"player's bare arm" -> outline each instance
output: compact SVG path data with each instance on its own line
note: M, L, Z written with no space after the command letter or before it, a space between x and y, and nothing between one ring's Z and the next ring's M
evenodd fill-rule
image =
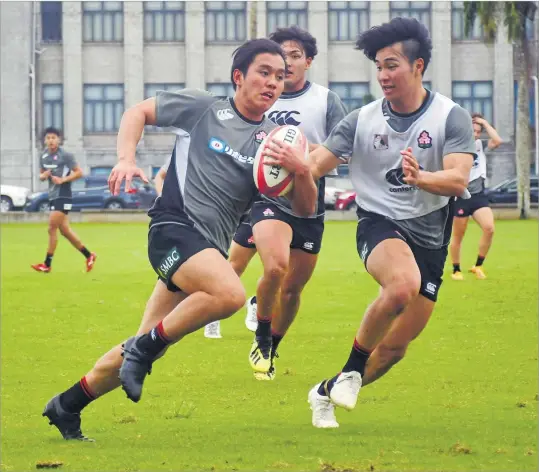
M73 169L69 175L64 177L59 177L53 176L51 177L51 181L55 184L60 185L65 183L72 182L79 179L83 176L83 172L81 168L78 166Z
M121 121L117 139L117 153L119 162L112 170L108 181L111 192L115 195L119 193L122 182L125 178L126 184L126 190L130 189L132 179L137 176L147 183L148 180L143 171L136 166L136 147L141 137L145 125L154 125L156 122L156 99L152 97L141 102L125 111Z
M500 146L503 142L502 138L501 138L496 130L486 119L479 117L474 117L472 121L474 124L478 124L483 127L489 136L489 140L487 146L491 150L495 149Z
M42 171L39 176L40 181L43 181L48 179L51 175L51 171L49 170L42 170Z
M338 157L329 150L329 149L322 145L318 145L309 155L309 167L314 180L317 180L339 166L341 164L343 164L343 160Z
M473 163L473 158L471 154L465 153L452 153L445 156L443 162L444 169L440 171L434 172L424 171L419 168L419 163L413 155L411 147L400 152L403 158L402 165L405 176L404 181L409 184L431 193L446 196L460 196L464 194L467 188L470 171Z

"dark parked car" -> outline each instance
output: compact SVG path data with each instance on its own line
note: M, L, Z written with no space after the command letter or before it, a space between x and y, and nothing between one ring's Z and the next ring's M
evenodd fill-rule
M494 205L498 204L503 205L517 205L517 179L513 178L503 182L491 188L485 189L490 203ZM539 190L538 187L538 177L534 176L530 178L530 201L535 207L538 203Z
M124 186L118 196L112 196L108 188L107 180L101 176L89 176L72 182L72 195L73 211L79 211L83 209L143 209L150 208L157 196L157 192L152 184L145 184L139 180L135 180L129 192L125 192ZM39 192L30 196L25 206L25 210L29 212L46 211L49 209L48 192Z

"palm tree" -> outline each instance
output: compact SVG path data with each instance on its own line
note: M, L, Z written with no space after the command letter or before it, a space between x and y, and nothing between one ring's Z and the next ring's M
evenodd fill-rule
M513 43L517 67L518 83L516 138L516 159L518 183L518 206L521 218L528 218L530 210L530 162L531 136L529 124L529 82L531 62L530 57L530 46L526 32L526 24L527 20L533 21L537 7L536 2L528 2L524 1L516 2L472 2L464 2L465 32L466 36L472 30L476 17L483 28L486 41L492 42L496 37L499 27L502 23L507 27L508 39Z

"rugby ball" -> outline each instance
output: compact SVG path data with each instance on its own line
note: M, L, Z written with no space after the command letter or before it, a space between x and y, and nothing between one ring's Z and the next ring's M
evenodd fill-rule
M266 146L272 139L300 148L307 160L309 153L308 142L305 136L297 126L290 125L286 125L274 129L263 139L257 151L253 165L253 175L255 184L261 194L271 197L283 196L292 190L293 186L293 176L283 167L276 165L265 165L263 153Z

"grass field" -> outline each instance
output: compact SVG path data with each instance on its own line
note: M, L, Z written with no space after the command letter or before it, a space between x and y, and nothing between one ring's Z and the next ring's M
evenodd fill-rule
M281 345L277 379L273 382L254 381L246 358L253 337L245 328L243 312L222 323L223 340L206 340L199 331L177 344L153 369L140 404L131 403L119 389L89 406L83 413L83 432L96 439L95 443L66 442L40 415L46 402L54 394L67 388L85 374L101 354L136 331L142 311L156 279L146 257L146 224L74 225L85 244L99 255L93 273L83 273L84 258L61 239L51 275L32 272L29 264L43 260L47 234L45 225L6 225L2 227L1 262L1 470L30 471L43 462L62 462L61 471L152 471L156 470L223 471L520 471L537 470L538 222L498 222L494 247L485 264L488 280L451 281L448 267L438 306L429 327L410 348L406 359L381 380L361 391L359 404L353 412L338 411L339 430L313 429L306 395L313 384L338 370L346 359L363 311L378 291L355 254L355 223L328 223L319 265L304 294L303 305L295 325ZM472 224L464 247L463 268L474 263L479 232ZM243 278L249 293L253 292L261 267L257 259Z

